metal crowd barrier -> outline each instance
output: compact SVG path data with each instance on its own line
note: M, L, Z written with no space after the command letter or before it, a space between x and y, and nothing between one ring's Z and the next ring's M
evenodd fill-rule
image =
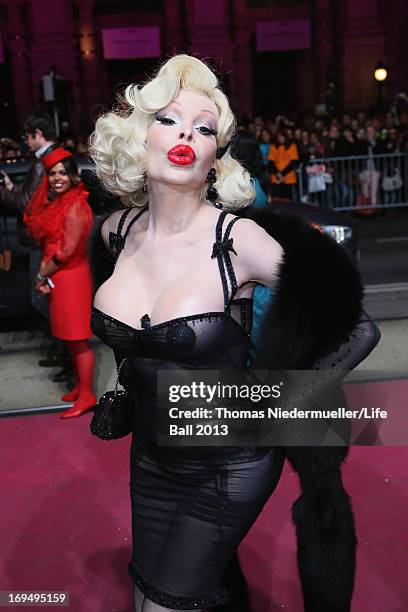
M382 209L408 207L408 153L396 153L379 155L320 158L311 159L308 164L301 164L297 170L298 178L297 190L301 201L340 211L360 211L364 214L368 214L378 207Z

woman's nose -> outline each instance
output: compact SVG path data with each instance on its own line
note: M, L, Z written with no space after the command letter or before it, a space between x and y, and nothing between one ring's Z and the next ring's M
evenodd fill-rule
M192 130L187 130L187 129L181 132L180 133L179 138L182 140L186 140L190 143L193 138L193 134Z

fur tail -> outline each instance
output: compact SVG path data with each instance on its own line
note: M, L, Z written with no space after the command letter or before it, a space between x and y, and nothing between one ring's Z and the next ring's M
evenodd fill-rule
M349 612L354 585L356 542L353 513L350 500L341 483L337 481L331 489L317 487L302 494L292 506L292 518L296 528L298 547L297 562L303 592L305 612Z

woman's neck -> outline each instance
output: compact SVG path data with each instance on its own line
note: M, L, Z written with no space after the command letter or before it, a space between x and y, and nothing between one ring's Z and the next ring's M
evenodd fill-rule
M175 185L170 185L166 183L156 182L149 182L149 221L147 231L157 235L166 236L182 233L186 231L193 230L197 226L206 207L201 198L201 189Z

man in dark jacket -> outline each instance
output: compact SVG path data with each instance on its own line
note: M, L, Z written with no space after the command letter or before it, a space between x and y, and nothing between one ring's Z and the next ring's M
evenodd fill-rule
M48 320L49 316L48 305L48 296L39 294L35 289L35 277L40 267L42 256L41 250L23 229L22 220L22 215L32 196L39 185L44 173L44 168L41 160L44 155L50 152L55 145L56 136L54 123L48 114L41 112L35 112L29 115L24 125L25 139L30 151L36 156L28 171L24 181L21 185L15 185L7 174L3 172L4 185L0 185L0 206L18 214L19 232L20 239L23 244L30 247L30 264L31 300L34 307Z

